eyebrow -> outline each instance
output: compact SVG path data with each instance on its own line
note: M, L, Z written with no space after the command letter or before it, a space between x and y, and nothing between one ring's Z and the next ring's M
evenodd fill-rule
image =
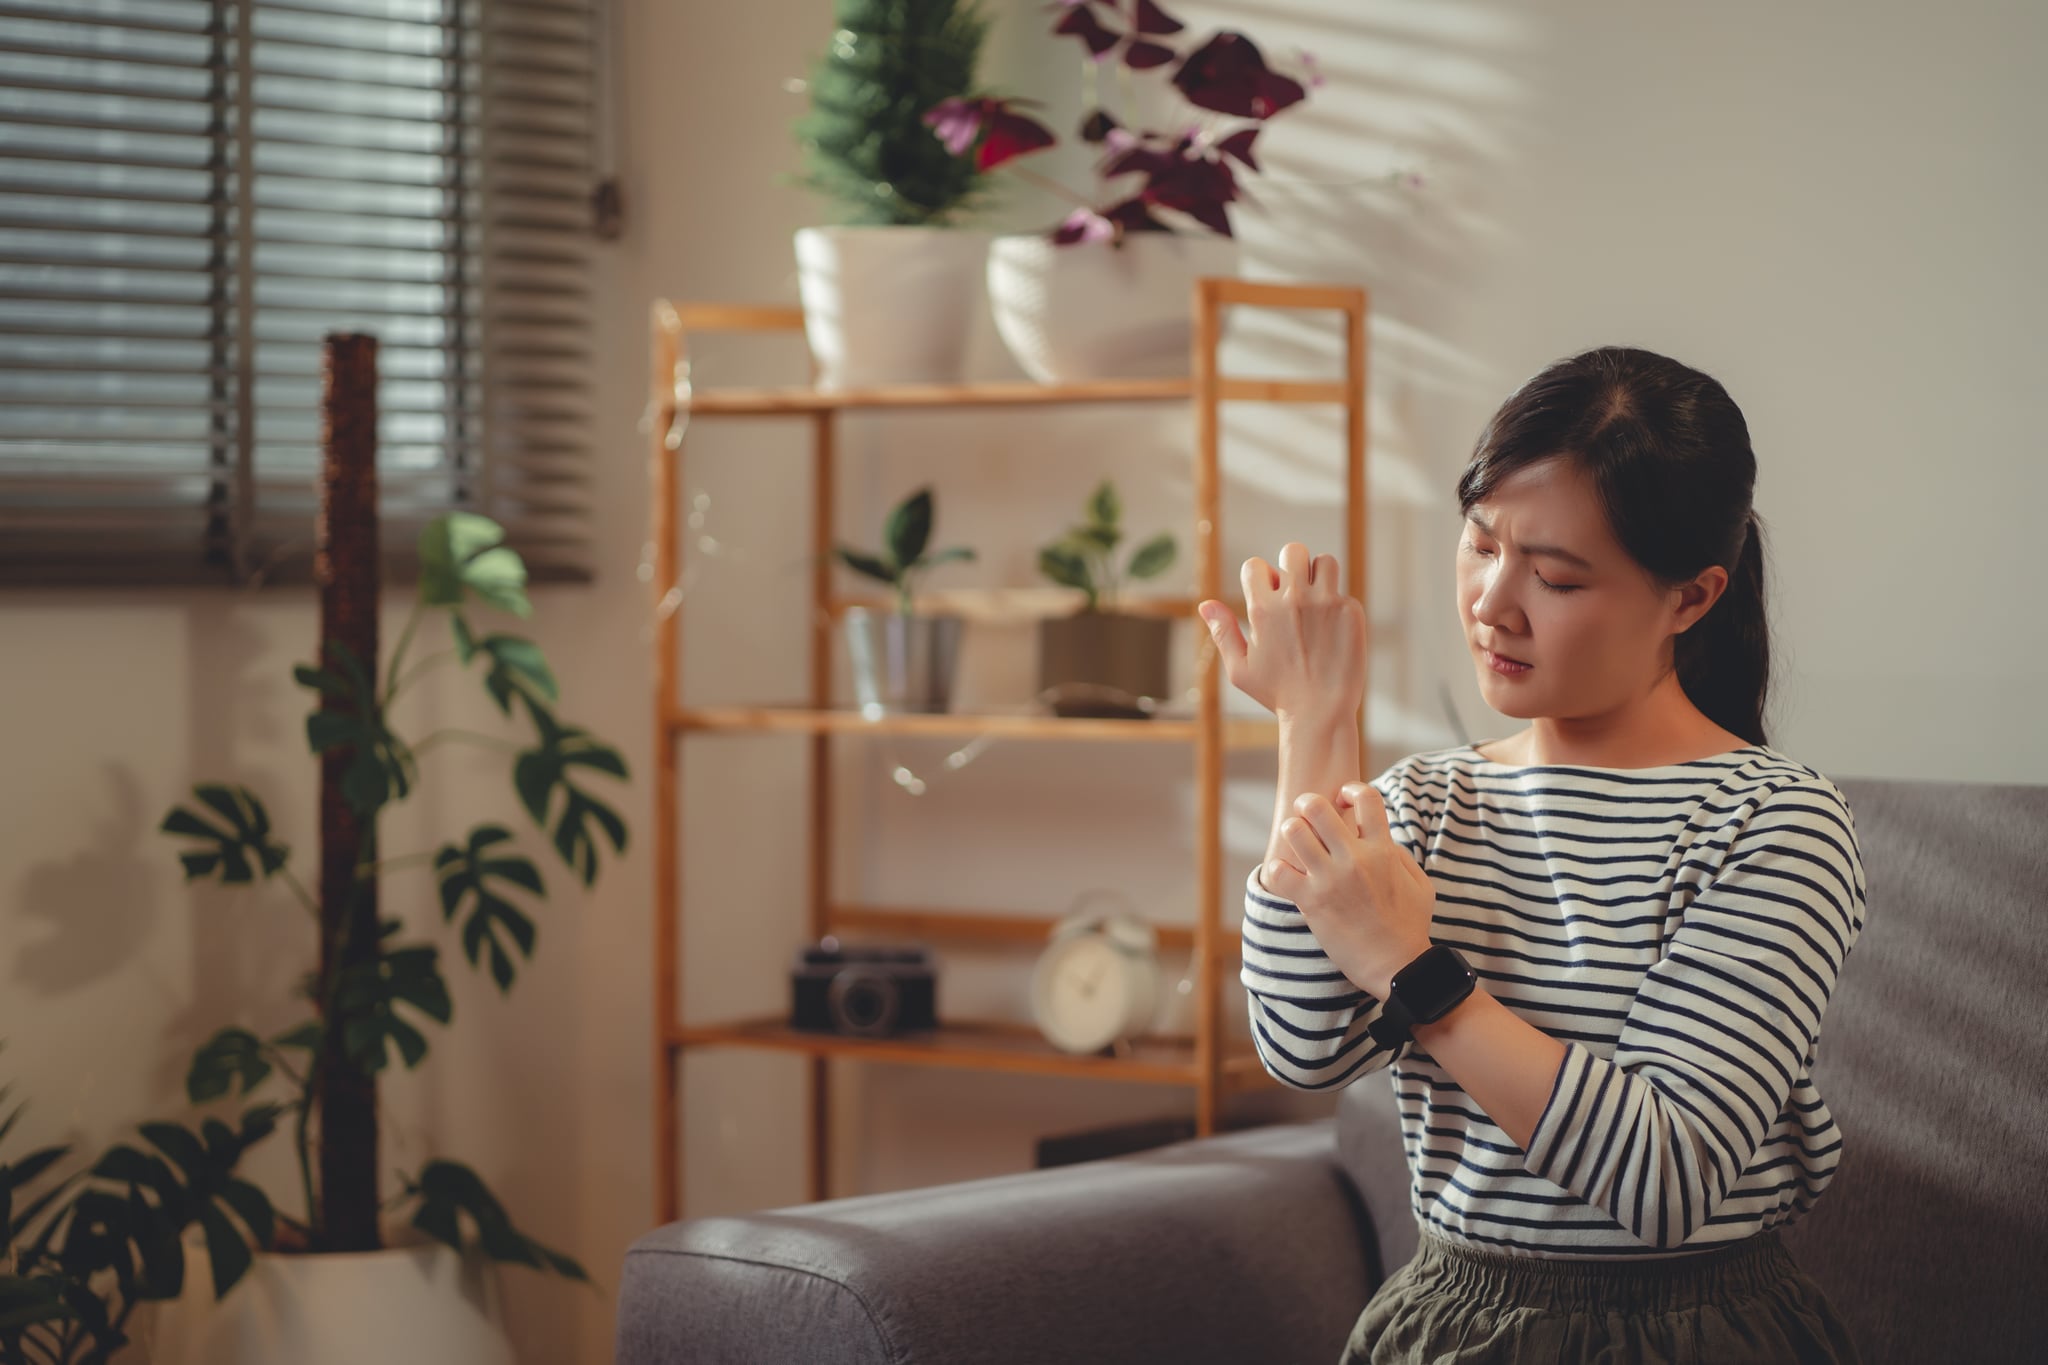
M1563 560L1587 571L1594 571L1596 566L1577 554L1558 546L1518 544L1517 548L1522 553L1533 556L1548 556ZM1484 533L1490 536L1495 534L1492 527L1475 512L1467 512L1467 519L1474 523Z

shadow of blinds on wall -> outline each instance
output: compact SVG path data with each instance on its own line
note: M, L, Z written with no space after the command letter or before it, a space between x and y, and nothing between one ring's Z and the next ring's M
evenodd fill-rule
M411 576L419 528L449 508L497 519L537 579L588 580L593 46L591 0L0 0L0 583L306 582L312 578L323 334L356 331L379 338L379 478L388 576Z

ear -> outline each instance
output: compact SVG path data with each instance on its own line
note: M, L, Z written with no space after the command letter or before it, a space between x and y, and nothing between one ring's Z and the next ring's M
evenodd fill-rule
M1712 564L1691 581L1674 589L1677 599L1672 609L1674 633L1682 633L1692 627L1711 608L1726 589L1730 580L1726 568Z

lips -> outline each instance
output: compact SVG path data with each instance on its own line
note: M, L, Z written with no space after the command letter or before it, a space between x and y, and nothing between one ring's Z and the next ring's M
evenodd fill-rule
M1530 666L1527 661L1522 660L1482 647L1485 652L1504 662L1524 666Z

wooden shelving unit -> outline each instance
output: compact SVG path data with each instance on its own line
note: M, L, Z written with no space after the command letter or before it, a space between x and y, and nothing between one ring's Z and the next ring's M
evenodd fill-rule
M1357 286L1280 284L1211 277L1194 282L1191 377L1064 384L1004 383L827 390L814 386L695 390L690 377L690 342L700 334L743 331L802 333L800 308L658 302L653 305L649 462L655 674L654 1145L658 1222L682 1217L680 1073L683 1052L703 1046L766 1047L810 1058L809 1198L827 1199L832 1058L1192 1086L1199 1134L1214 1133L1222 1100L1233 1090L1272 1083L1252 1050L1227 1048L1221 1033L1222 986L1236 978L1239 938L1222 932L1221 780L1227 750L1274 746L1274 723L1224 719L1220 659L1206 650L1194 711L1127 721L1002 712L868 716L833 703L831 684L837 625L848 605L889 606L888 598L834 595L837 417L846 411L1185 402L1194 406L1195 597L1132 601L1124 609L1191 618L1201 599L1231 601L1243 619L1242 598L1223 590L1219 500L1220 404L1229 401L1336 404L1347 413L1346 592L1366 601L1366 290ZM1044 944L1057 916L838 904L830 890L832 736L850 734L949 737L989 734L1022 741L1192 744L1196 763L1199 903L1192 925L1157 924L1162 953L1192 950L1197 993L1193 1035L1144 1037L1110 1055L1074 1056L1057 1050L1027 1025L943 1019L939 1030L895 1039L862 1039L793 1031L783 1014L699 1024L682 1022L680 768L684 737L708 732L802 734L810 739L809 936L870 935L1012 946L1026 953ZM811 426L813 613L808 700L800 704L688 707L678 695L682 664L680 602L668 597L680 571L678 500L688 422L711 417L802 419ZM1219 315L1225 306L1336 311L1346 320L1344 374L1330 382L1237 377L1218 373ZM1071 591L1013 590L920 592L918 611L957 611L973 620L1016 620L1071 611ZM773 983L778 1000L786 998L787 979Z

